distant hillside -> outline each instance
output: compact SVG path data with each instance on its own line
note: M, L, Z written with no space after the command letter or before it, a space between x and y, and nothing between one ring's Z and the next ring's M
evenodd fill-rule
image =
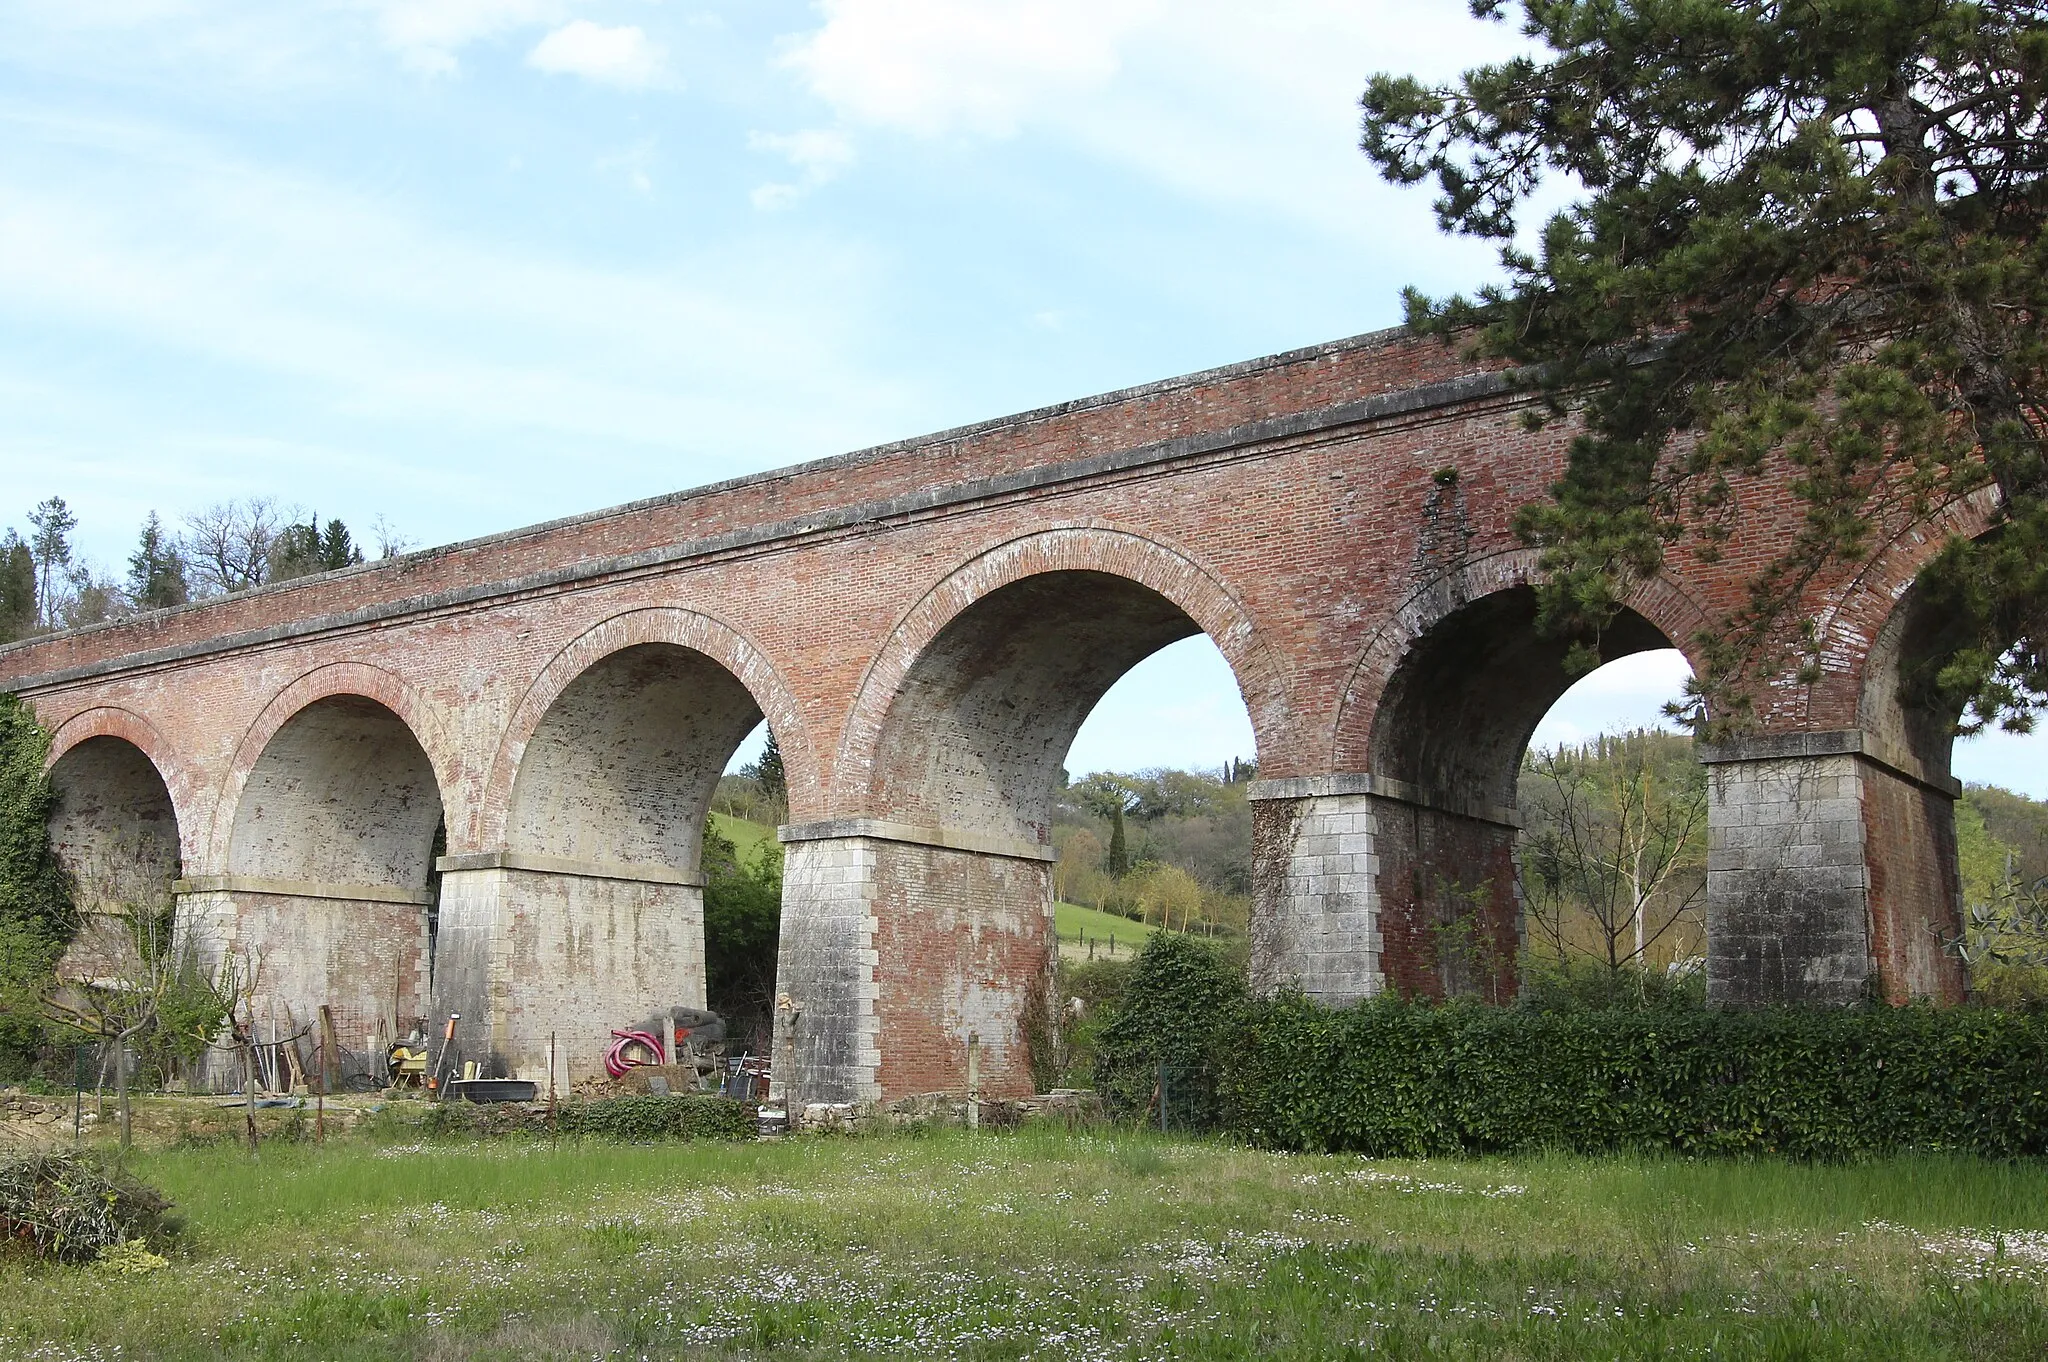
M773 826L713 811L710 816L712 827L722 836L732 843L739 858L743 863L751 861L757 847L764 843L776 844L776 831Z

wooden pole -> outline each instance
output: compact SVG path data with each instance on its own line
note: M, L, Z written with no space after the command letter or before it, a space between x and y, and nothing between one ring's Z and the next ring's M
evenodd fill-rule
M968 1096L967 1125L970 1130L978 1129L980 1098L979 1067L979 1044L978 1033L970 1032L967 1044L967 1076Z
M253 1037L254 1023L252 1015L251 1022L252 1035L243 1050L246 1137L250 1153L254 1156L258 1150L258 1135L255 1112L255 1073L256 1067L255 1044Z
M321 1084L323 1091L332 1091L335 1070L338 1066L340 1048L330 1006L323 1004L319 1009L322 1054L321 1069Z

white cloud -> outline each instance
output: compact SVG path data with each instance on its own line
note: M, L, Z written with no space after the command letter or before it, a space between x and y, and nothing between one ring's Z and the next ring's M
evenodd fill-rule
M748 145L751 150L780 156L803 175L801 183L774 182L761 185L752 192L751 199L756 209L775 211L791 206L810 189L836 178L855 163L856 155L852 139L844 131L836 129L808 129L786 134L776 134L754 131L749 134Z
M1049 98L1106 83L1119 69L1119 41L1165 9L1162 0L886 0L822 0L825 24L786 52L783 59L817 95L857 120L928 136L959 130L1005 136Z
M458 51L472 42L513 30L558 21L566 8L564 0L370 0L382 38L411 68L433 75L453 75L459 68Z
M594 165L600 175L620 178L631 188L643 195L651 193L653 188L652 172L657 159L657 141L650 137L623 151L600 157Z
M1692 671L1683 654L1674 649L1658 649L1630 655L1607 664L1579 679L1555 702L1530 739L1533 749L1584 742L1597 735L1646 728L1673 730L1677 725L1662 712L1664 704L1680 699Z
M0 310L43 326L91 327L186 358L270 375L252 389L299 382L310 422L317 411L453 430L503 430L674 448L682 443L777 461L846 447L854 430L889 429L903 418L877 416L904 400L900 387L844 361L845 321L863 310L872 265L858 253L815 242L797 261L764 242L618 269L537 256L485 238L448 235L370 198L308 176L247 164L200 141L145 128L0 119L13 145L61 140L90 155L96 173L58 188L0 161ZM800 402L780 403L785 364L799 364L811 389Z
M526 64L550 74L569 74L626 89L639 89L666 82L665 51L638 26L605 27L579 18L547 34L529 53Z
M1357 100L1370 73L1381 68L1448 78L1463 66L1501 58L1525 46L1511 26L1475 22L1462 5L1418 6L1408 0L1176 0L1170 8L1161 0L817 0L821 25L791 43L780 62L849 124L885 128L923 138L1046 134L1181 193L1290 219L1388 251L1390 226L1421 239L1435 237L1426 213L1413 210L1422 193L1383 186L1357 149Z
M844 131L835 129L810 129L787 134L773 134L756 131L749 134L749 149L780 155L811 178L820 181L834 177L853 164L855 153L851 139Z

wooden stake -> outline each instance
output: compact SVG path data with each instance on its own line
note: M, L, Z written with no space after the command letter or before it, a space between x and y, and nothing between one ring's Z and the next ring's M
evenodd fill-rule
M330 1006L323 1004L319 1009L322 1060L321 1065L321 1085L323 1092L331 1091L338 1064L340 1049Z
M253 1038L254 1022L252 1016L251 1021L252 1038L246 1043L243 1052L246 1136L250 1153L253 1157L258 1152L258 1134L255 1113L255 1070L256 1066L255 1045Z
M970 1032L967 1044L967 1078L968 1096L967 1125L970 1130L978 1129L980 1099L979 1084L979 1044L978 1033Z

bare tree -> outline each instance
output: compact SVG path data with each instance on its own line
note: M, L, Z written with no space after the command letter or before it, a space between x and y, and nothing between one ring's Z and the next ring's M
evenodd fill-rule
M105 850L74 872L75 897L87 929L113 948L99 952L100 976L87 980L58 982L42 999L48 1019L93 1037L112 1049L121 1144L125 1149L132 1141L130 1048L151 1041L168 1062L190 1061L222 1032L243 989L244 972L233 958L222 952L211 968L192 930L178 932L167 872L135 848L116 846Z
M381 513L372 521L371 532L376 544L378 559L386 559L402 555L418 547L417 541L399 533Z
M198 595L209 595L236 592L262 585L270 576L273 549L280 530L294 516L280 509L272 497L226 501L184 516L186 530L180 547L194 575Z
M1704 893L1706 786L1685 739L1649 733L1599 739L1584 746L1532 753L1525 767L1524 803L1531 819L1520 852L1531 930L1561 959L1591 954L1611 971L1647 967L1653 948L1670 936L1675 954Z

